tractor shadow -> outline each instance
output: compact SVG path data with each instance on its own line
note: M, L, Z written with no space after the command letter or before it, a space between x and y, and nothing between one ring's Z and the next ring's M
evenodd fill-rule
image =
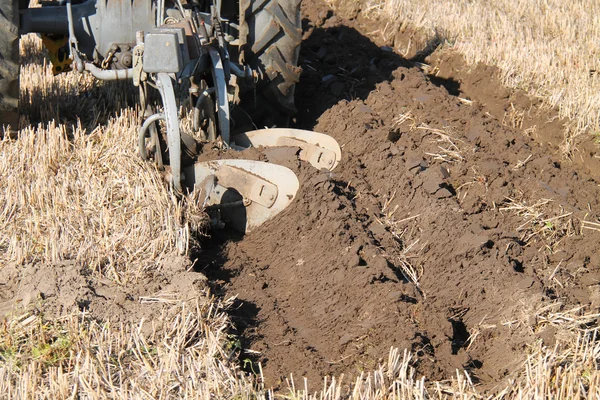
M48 86L28 84L26 77L21 82L22 87L20 103L21 121L21 127L44 125L52 121L68 125L78 121L84 129L91 131L99 125L106 125L108 121L128 108L136 105L138 101L138 89L129 82L109 82L95 81L91 87L83 83L73 83L66 85L56 76ZM67 72L67 74L76 74L76 72Z
M400 67L411 68L438 47L433 43L427 45L427 53L421 52L411 59L404 58L388 47L380 47L356 29L342 24L332 27L314 27L309 19L303 19L303 27L305 31L312 30L311 34L302 42L299 63L303 70L300 81L296 86L295 103L298 110L294 123L297 128L312 130L322 114L340 101L365 100L378 84L392 79L392 72ZM460 91L460 82L428 76L432 83L446 88L450 94L457 95Z

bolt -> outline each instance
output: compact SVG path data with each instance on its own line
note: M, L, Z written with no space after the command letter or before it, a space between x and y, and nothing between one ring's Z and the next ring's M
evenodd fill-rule
M131 53L125 53L121 58L121 64L127 68L129 68L131 67L133 62Z

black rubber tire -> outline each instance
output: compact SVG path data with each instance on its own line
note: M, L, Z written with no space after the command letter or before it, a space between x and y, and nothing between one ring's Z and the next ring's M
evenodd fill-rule
M18 130L19 118L18 104L19 102L19 73L20 69L19 52L19 35L18 31L19 19L19 0L0 0L0 137L6 129L9 125L11 134Z
M285 125L289 118L297 112L294 103L294 86L299 80L302 69L298 67L298 61L302 36L300 4L302 0L240 0L240 39L241 45L240 62L250 65L254 70L258 70L260 75L256 87L243 93L241 105L243 109L251 115L254 123L260 127L276 125Z

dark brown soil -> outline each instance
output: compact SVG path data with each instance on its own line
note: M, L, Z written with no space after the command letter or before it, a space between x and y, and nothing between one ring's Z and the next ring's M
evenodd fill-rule
M582 220L599 223L600 163L593 142L582 142L571 163L560 154L564 123L542 109L540 101L501 87L494 68L482 65L469 69L456 54L444 51L418 53L408 60L390 50L407 35L397 35L391 44L367 33L379 32L383 22L367 20L360 12L360 2L352 2L346 13L337 15L317 0L303 1L305 37L301 58L303 73L297 88L297 126L330 134L342 145L343 159L333 174L320 172L303 165L289 164L298 174L302 185L296 200L283 213L243 238L216 231L192 265L209 277L211 286L224 296L239 296L232 318L245 346L239 359L261 363L267 387L284 388L285 377L308 377L311 390L320 387L322 376L344 374L346 383L387 359L391 346L412 351L414 368L429 379L448 379L464 368L483 392L499 387L520 367L533 340L552 346L558 340L553 329L538 324L536 309L559 300L566 308L584 304L597 311L600 305L600 233L586 228ZM204 275L188 271L193 262L180 257L159 262L159 266L135 284L116 286L73 264L14 267L9 265L0 269L0 316L12 312L16 303L33 307L43 303L43 313L60 315L76 306L101 320L132 321L159 316L161 304L139 306L142 298L163 291L198 297L208 284ZM206 150L201 159L233 156L216 150ZM234 156L267 160L266 155L254 150ZM425 74L415 61L428 63L433 75Z
M240 308L233 317L249 348L260 354L253 359L262 364L266 385L278 387L289 374L308 377L315 389L325 374L354 377L386 359L391 346L413 351L416 370L430 379L446 379L465 368L484 391L492 389L520 366L526 356L527 345L536 339L554 343L553 331L538 329L534 309L558 298L567 305L583 304L597 307L600 258L596 249L600 233L582 228L581 220L598 221L600 190L597 179L588 168L565 161L557 150L564 124L541 110L539 101L499 86L492 67L480 66L468 72L458 56L438 51L425 60L439 68L438 76L430 76L364 33L377 30L377 22L338 16L316 1L304 1L305 39L301 60L304 71L297 93L298 126L330 134L343 146L343 160L333 173L322 173L303 166L297 170L302 185L297 199L284 213L242 239L206 249L196 266L220 283L225 294L239 296ZM544 213L535 220L510 208L516 203L530 205L546 199L551 201L535 209ZM511 119L511 110L527 110L522 126ZM404 272L413 267L417 280Z

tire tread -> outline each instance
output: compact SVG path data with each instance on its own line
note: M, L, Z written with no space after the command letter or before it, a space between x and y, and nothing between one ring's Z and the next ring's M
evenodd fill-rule
M249 51L243 53L245 61L262 72L264 78L258 84L259 90L274 108L288 115L294 114L296 110L294 104L294 86L299 80L301 70L298 66L299 47L302 39L302 33L300 15L300 0L247 0L240 2L243 15L243 20L246 24L246 37L242 39ZM259 19L270 22L259 27L255 27L255 22Z
M19 74L20 70L19 49L18 17L19 15L18 0L0 0L0 136L2 136L4 131L1 127L9 125L13 131L18 129L19 114L18 113L19 91Z

